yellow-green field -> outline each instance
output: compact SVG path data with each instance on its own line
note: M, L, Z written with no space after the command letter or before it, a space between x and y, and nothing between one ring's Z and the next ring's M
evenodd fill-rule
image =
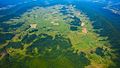
M0 49L2 53L0 59L0 67L5 68L9 68L7 67L14 68L108 68L110 64L111 65L115 66L111 59L111 56L116 57L111 53L111 49L103 45L110 45L107 40L99 41L102 39L107 39L107 37L101 37L97 34L94 31L92 24L93 22L89 20L89 18L82 12L81 12L74 8L74 6L70 5L69 6L63 5L54 5L56 6L44 7L35 7L22 15L18 18L15 18L5 22L3 23L10 25L7 32L0 32L6 39L5 40L1 45L0 43ZM32 27L29 25L33 24L37 25L36 27ZM83 28L85 28L87 32L88 33L84 32ZM81 26L81 22L82 23L86 24L83 26ZM9 36L12 38L7 38L7 36ZM5 57L2 55L6 53Z

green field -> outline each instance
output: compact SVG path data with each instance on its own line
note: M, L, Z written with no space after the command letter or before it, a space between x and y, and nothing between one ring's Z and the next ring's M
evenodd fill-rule
M93 31L95 31L92 26L93 22L89 20L89 18L81 11L76 10L73 5L65 6L67 5L54 5L56 6L42 7L35 7L29 10L19 17L14 18L4 22L4 24L6 24L10 27L8 27L5 32L1 27L0 32L0 37L4 37L3 41L0 44L0 50L1 54L0 59L0 67L3 68L108 68L111 64L111 66L115 66L115 65L111 59L111 57L117 57L112 53L111 52L112 50L108 47L105 45L110 45L106 39L108 38L106 37L101 37ZM88 33L83 32L83 28L86 28L87 32ZM82 27L81 25L82 23L86 24ZM33 24L37 25L33 28L31 25L35 25ZM102 40L104 41L99 41Z

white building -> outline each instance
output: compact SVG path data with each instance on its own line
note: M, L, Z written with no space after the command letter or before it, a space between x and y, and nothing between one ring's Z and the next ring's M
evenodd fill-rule
M81 25L82 27L86 24L82 22Z
M37 24L30 24L30 28L31 28L35 29L37 26Z

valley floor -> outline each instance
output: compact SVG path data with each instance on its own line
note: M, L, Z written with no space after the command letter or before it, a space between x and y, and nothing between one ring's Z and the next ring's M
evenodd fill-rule
M0 29L0 41L3 40L0 44L0 67L5 68L41 68L69 68L107 68L110 66L115 66L114 62L110 59L113 57L116 57L111 51L110 47L106 47L110 45L108 42L107 37L100 37L99 34L95 33L95 31L92 26L93 22L91 22L87 16L82 12L74 8L76 6L70 5L54 5L56 6L42 7L33 7L35 8L29 10L19 17L12 19L9 20L4 22L3 25L7 25L7 27L1 28Z

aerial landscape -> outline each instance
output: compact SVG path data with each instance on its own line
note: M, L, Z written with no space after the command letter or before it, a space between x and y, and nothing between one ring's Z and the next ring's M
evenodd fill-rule
M120 68L120 26L120 0L0 0L0 68Z

